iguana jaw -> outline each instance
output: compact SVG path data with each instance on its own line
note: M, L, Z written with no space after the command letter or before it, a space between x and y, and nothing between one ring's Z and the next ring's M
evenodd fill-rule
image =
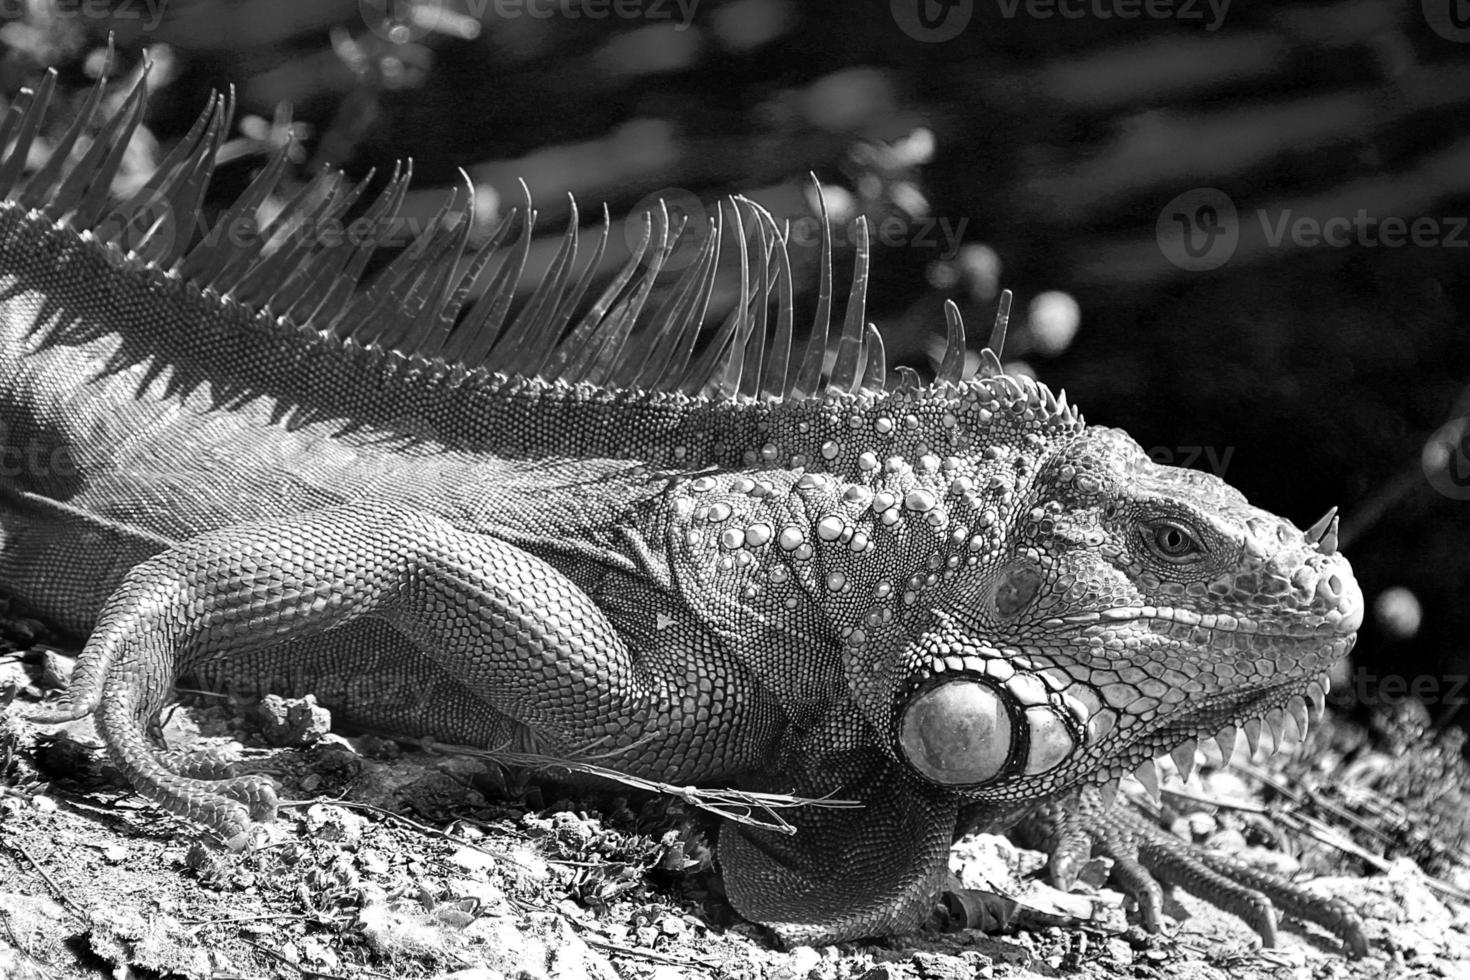
M1251 750L1255 751L1262 732L1270 733L1274 746L1280 746L1285 739L1289 722L1296 731L1296 737L1303 738L1312 722L1321 720L1330 678L1324 674L1310 679L1256 689L1233 691L1205 699L1185 715L1167 720L1131 745L1132 753L1157 759L1162 745L1173 757L1182 774L1189 775L1176 750L1180 746L1188 746L1192 752L1198 739L1214 739L1227 759L1233 751L1237 735L1244 730Z
M1159 765L1167 756L1168 764L1186 781L1193 773L1199 744L1213 739L1223 760L1228 761L1236 751L1240 734L1245 733L1247 746L1253 754L1258 750L1263 733L1270 735L1270 748L1279 748L1289 739L1288 728L1294 728L1298 740L1306 737L1310 724L1321 719L1330 682L1326 675L1308 681L1274 687L1243 696L1233 693L1191 712L1188 717L1169 721L1116 753L1096 777L1087 781L1100 787L1106 800L1117 792L1121 778L1131 774L1157 800L1159 796ZM1222 726L1220 716L1227 719Z
M1199 740L1216 739L1227 758L1233 752L1237 731L1244 731L1253 752L1264 730L1279 747L1289 720L1303 737L1311 720L1320 717L1329 683L1325 674L1288 674L1187 700L1146 720L1105 703L1082 684L1063 685L1064 672L1056 668L1014 670L1015 661L1030 667L1051 658L1041 654L1008 658L938 657L915 676L897 724L897 750L921 775L977 799L1004 801L1043 796L1079 782L1115 785L1120 777L1135 771L1146 786L1158 784L1153 761L1167 755L1187 779ZM1350 649L1353 633L1323 643L1321 638L1277 638L1301 649L1301 663L1329 666Z

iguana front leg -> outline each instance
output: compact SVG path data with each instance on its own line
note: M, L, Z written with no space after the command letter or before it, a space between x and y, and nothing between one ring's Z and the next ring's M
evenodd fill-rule
M724 717L750 701L736 669L696 670L656 651L638 657L586 594L550 564L492 536L466 532L430 515L363 504L211 532L184 542L136 566L109 600L80 658L65 716L78 717L95 711L99 732L120 769L141 793L173 812L195 819L234 840L275 809L275 795L265 780L248 778L216 782L187 778L170 769L147 731L176 675L199 664L257 657L275 647L290 649L317 638L342 655L315 658L319 674L350 674L360 666L335 638L367 618L388 624L417 654L436 661L468 694L527 727L563 753L610 752L638 743L637 750L618 757L617 767L670 780L692 781L712 753L696 750L703 733L741 728L741 720Z
M1095 788L1089 787L1033 809L1016 827L1016 837L1050 853L1049 874L1059 887L1070 888L1081 864L1095 852L1114 860L1114 880L1137 901L1146 927L1155 933L1162 927L1163 884L1179 887L1239 917L1259 933L1267 947L1277 943L1277 909L1321 926L1341 938L1352 955L1365 956L1369 950L1361 919L1344 901L1315 896L1286 879L1248 865L1228 855L1193 845L1174 837L1120 798L1109 807Z
M729 823L721 827L718 850L730 903L744 916L767 925L788 945L817 944L914 930L930 915L946 876L957 814L956 797L909 776L875 749L861 749L808 759L803 771L790 775L770 773L748 787L815 798L830 797L859 802L857 807L830 807L817 802L787 812L793 835Z

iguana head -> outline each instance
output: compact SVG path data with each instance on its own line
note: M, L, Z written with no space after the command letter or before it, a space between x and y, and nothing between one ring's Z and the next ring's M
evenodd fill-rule
M1215 475L1153 463L1136 442L1120 431L1087 425L1066 399L1028 377L1006 374L996 356L1005 336L1003 312L976 377L962 377L961 356L948 356L934 384L838 389L757 402L715 404L744 425L720 447L720 470L688 480L676 550L701 596L725 597L716 620L744 619L730 635L753 663L760 659L762 630L782 631L807 643L823 630L837 646L850 699L889 753L919 776L980 801L1032 801L1081 783L1113 783L1130 771L1153 783L1152 759L1167 753L1188 769L1199 737L1219 736L1232 747L1237 726L1252 740L1292 719L1301 730L1325 696L1325 671L1351 648L1364 603L1329 518L1308 532L1254 506ZM793 719L806 717L793 704L823 698L802 686L813 666L802 661L777 686ZM963 329L951 308L949 352L963 351ZM852 733L839 722L832 745L851 745Z
M1263 722L1276 732L1288 717L1304 732L1310 699L1320 705L1326 683L1321 675L1350 648L1362 618L1363 598L1346 559L1336 552L1335 521L1307 531L1249 504L1241 494L1214 475L1153 463L1134 440L1116 430L1093 427L1048 445L1015 488L1015 505L998 518L988 556L930 599L930 620L906 650L903 687L896 691L892 727L897 752L920 776L987 800L1029 799L1080 782L1111 782L1136 768L1146 784L1155 780L1151 759L1170 751L1187 773L1198 738L1217 735L1233 746L1236 727L1244 726L1253 743Z

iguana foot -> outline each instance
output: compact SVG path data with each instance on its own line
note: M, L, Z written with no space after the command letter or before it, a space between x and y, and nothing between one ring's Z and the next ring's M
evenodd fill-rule
M47 711L29 712L24 718L36 724L59 724L77 720L95 712L96 727L110 758L138 794L166 810L199 823L218 834L232 851L244 848L253 824L274 819L278 801L272 781L260 776L229 776L231 767L213 753L169 750L159 745L146 718L154 708L137 704L137 690L126 684L108 688L107 696L94 703L85 694L85 684L75 690L81 700L67 700Z
M243 848L254 823L274 820L278 803L274 786L265 776L213 778L218 772L217 760L207 756L195 760L182 753L166 751L147 735L145 724L139 723L149 712L136 703L136 691L130 684L112 686L96 714L97 730L113 760L139 794L169 811L210 828L234 851Z
M1360 916L1343 900L1320 897L1277 875L1250 866L1230 856L1189 844L1170 834L1122 800L1108 807L1094 788L1087 788L1067 802L1053 802L1038 808L1018 829L1022 837L1050 853L1050 875L1058 887L1069 888L1082 865L1094 853L1113 859L1113 878L1138 903L1146 929L1157 933L1163 926L1163 892L1161 884L1179 887L1245 920L1269 947L1277 945L1278 910L1319 925L1342 939L1351 955L1362 957L1368 953L1368 944Z

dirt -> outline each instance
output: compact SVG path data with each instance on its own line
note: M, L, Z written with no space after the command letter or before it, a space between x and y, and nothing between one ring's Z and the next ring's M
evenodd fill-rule
M1319 980L1470 978L1470 907L1454 895L1470 886L1464 847L1463 766L1453 744L1427 743L1409 751L1331 721L1293 754L1279 753L1262 773L1239 753L1228 767L1215 755L1189 783L1164 792L1172 830L1260 865L1306 878L1312 892L1344 898L1362 914L1373 949L1367 959L1348 960L1335 937L1287 919L1277 948L1267 949L1241 921L1185 894L1170 897L1164 934L1145 934L1122 895L1105 886L1071 897L1053 893L1037 879L1044 858L989 836L966 838L953 850L951 908L983 887L1017 898L1031 927L994 935L960 928L942 910L918 933L880 941L782 949L760 928L740 920L724 902L710 852L712 821L682 801L654 795L578 789L440 749L327 733L321 710L299 701L260 708L195 697L169 715L163 734L170 745L211 749L276 778L292 801L245 853L229 853L127 791L107 764L88 721L42 728L7 716L0 734L0 978L452 977L461 980L552 978L903 980L1052 977ZM0 657L0 700L27 709L66 678L69 654L37 646ZM1421 786L1409 810L1390 800L1384 779ZM1307 788L1312 807L1270 791L1272 783ZM1340 783L1348 770L1376 804L1368 809ZM307 742L309 747L263 748L262 722L277 740ZM1305 822L1312 836L1281 832Z

